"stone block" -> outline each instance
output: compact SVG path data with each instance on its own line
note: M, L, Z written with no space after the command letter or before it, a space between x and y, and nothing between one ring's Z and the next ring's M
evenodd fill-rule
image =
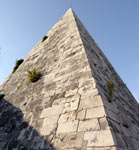
M105 117L106 116L105 111L103 105L102 107L99 107L88 109L87 108L86 119L96 118Z
M79 124L78 131L90 131L99 130L100 129L98 120L96 119L92 119L90 120L80 121Z
M75 147L76 137L76 132L71 132L73 133L61 133L56 135L54 140L53 144L56 148L56 149L60 150L64 150Z
M73 96L67 98L66 101L67 103L70 102L74 101L79 100L79 94L77 94Z
M120 123L119 120L120 122L119 117L118 113L114 112L113 112L106 107L105 108L107 109L105 109L107 116L113 120L114 120L119 123Z
M105 116L104 118L100 118L99 121L100 126L101 130L105 130L110 129L108 122Z
M77 94L77 90L79 89L74 89L76 90L70 90L66 92L65 97L67 97L72 96Z
M98 147L99 148L95 147L97 148L91 147L93 148L87 148L87 150L118 150L116 148L110 147L100 147L102 148Z
M58 115L62 113L63 107L63 105L56 105L51 107L50 107L43 110L40 116L40 118L47 118L54 115Z
M74 101L73 101L69 103L67 104L69 105L65 105L67 106L63 109L63 113L64 113L77 110L78 108L79 103L79 99Z
M93 97L89 97L85 99L80 101L80 103L79 110L91 108L101 106L103 105L102 101L100 96L95 96Z
M69 107L70 105L70 103L65 103L64 107Z
M52 124L56 124L58 122L59 116L60 115L56 115L52 116L48 117L50 118L45 118L43 121L43 126L51 125Z
M52 132L54 132L57 126L56 124L52 124L54 125L43 126L40 132L42 134L40 135L44 135L43 136L52 134Z
M81 92L81 97L82 99L86 99L87 97L91 97L91 98L98 95L99 94L98 89L94 88L96 89L92 89L86 92L82 93Z
M94 90L96 87L96 83L92 83L94 84L85 85L84 87L79 88L78 94L79 92L81 94L90 90Z
M84 136L84 132L77 132L76 140L75 147L81 147L83 142Z
M71 102L71 111L77 110L79 102L79 98L78 100Z
M115 145L113 139L112 134L110 130L102 130L98 131L94 131L86 132L85 131L84 140L87 140L88 141L87 146L95 146L93 147L97 146L95 147L99 146L102 147L102 146L106 147L104 146L113 146Z
M69 113L62 114L60 117L58 122L61 123L62 122L71 121L75 120L76 115L75 112L67 112Z
M77 115L77 119L80 120L84 120L85 118L86 110L81 110L83 111L79 111Z
M111 129L115 132L116 132L120 133L124 135L124 131L120 125L118 124L120 123L115 122L115 121L108 118L107 117L107 121ZM127 131L129 132L128 129Z
M113 138L116 146L121 148L126 149L127 148L127 144L126 144L122 135L117 133L117 132L112 131Z
M54 100L53 105L57 105L64 104L65 103L65 99L63 98L59 99Z
M79 87L85 87L83 86L91 84L95 83L94 79L92 78L88 79L82 78L79 80Z
M78 124L78 122L76 119L75 121L63 122L58 124L57 134L60 133L65 133L72 132L76 132Z
M23 129L20 133L17 139L22 141L23 139L24 141L26 129Z

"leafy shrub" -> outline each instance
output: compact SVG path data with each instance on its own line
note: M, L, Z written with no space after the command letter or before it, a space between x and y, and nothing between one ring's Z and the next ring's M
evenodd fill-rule
M112 101L114 90L114 82L113 84L112 80L111 80L107 82L107 90L109 97L109 102L113 102Z
M5 94L0 94L0 100L2 100L4 98Z
M11 73L14 73L22 63L24 60L22 59L18 59L20 60L16 60L15 67L13 68L13 72Z
M36 71L36 69L35 67L32 71L28 70L27 69L28 75L28 82L30 83L31 82L35 82L39 80L41 78L42 74L41 73Z
M42 39L42 43L43 42L49 37L45 35Z

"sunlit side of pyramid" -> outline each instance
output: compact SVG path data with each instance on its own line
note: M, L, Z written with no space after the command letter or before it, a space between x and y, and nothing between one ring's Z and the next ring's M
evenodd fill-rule
M6 79L0 87L0 93L4 93L5 95L4 99L0 101L0 150L18 150L22 149L31 150L45 150L49 149L66 150L139 150L139 106L138 104L126 86L122 81L104 55L84 27L78 18L70 8L66 13L47 34L48 38L43 42L39 42L26 57L20 67ZM27 78L27 70L33 68L42 73L41 79L33 83L28 83ZM24 121L24 126L22 125Z

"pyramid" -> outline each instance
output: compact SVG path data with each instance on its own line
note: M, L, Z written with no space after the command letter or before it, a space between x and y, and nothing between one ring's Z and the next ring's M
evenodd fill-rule
M53 27L47 34L47 38L44 42L40 41L25 58L24 61L15 72L10 74L0 86L0 93L4 93L5 97L0 102L0 150L46 150L50 149L63 150L139 150L139 106L134 98L103 53L89 34L71 8L65 13L65 14ZM28 83L27 76L28 75L27 70L33 68L42 73L42 77L36 82L32 83Z

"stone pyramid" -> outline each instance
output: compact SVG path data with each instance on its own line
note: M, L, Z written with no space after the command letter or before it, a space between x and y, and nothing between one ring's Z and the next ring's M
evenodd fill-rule
M66 13L53 27L47 34L48 38L43 42L40 41L27 56L24 61L16 71L10 75L0 86L0 93L4 93L5 97L0 102L0 150L46 150L50 149L63 150L139 150L139 106L138 104L126 86L120 78L110 63L99 48L75 14L71 8ZM42 73L41 79L33 83L28 83L27 78L27 69L32 69L34 68Z

